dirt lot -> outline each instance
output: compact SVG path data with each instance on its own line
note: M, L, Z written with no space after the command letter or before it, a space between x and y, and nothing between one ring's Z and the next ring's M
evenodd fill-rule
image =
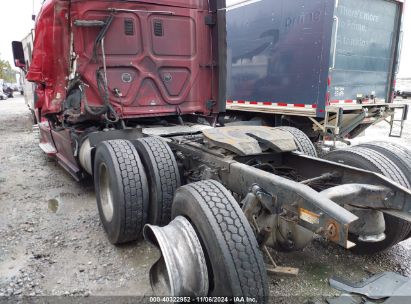
M151 295L147 271L158 255L157 251L143 241L120 247L109 245L99 221L92 184L88 182L77 183L52 160L48 159L38 148L36 131L31 129L30 114L24 104L23 98L18 97L7 101L0 101L0 282L0 302L7 296L52 296L67 295L90 296L140 296L147 296ZM411 241L403 242L387 252L373 257L362 257L354 256L342 249L321 239L317 239L302 252L274 255L282 266L300 267L300 275L295 278L270 278L270 291L272 296L284 297L284 302L306 302L310 299L319 301L320 296L339 294L327 286L327 279L334 275L356 280L374 273L384 271L394 271L411 277ZM411 121L408 121L403 139L389 139L387 125L381 124L368 131L359 141L365 141L387 139L411 146Z

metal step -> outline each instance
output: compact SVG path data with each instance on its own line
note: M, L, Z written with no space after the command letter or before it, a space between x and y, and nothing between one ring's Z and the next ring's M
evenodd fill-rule
M403 107L394 109L394 113L391 117L390 124L390 130L389 137L400 138L402 137L404 126L405 120L407 119L408 107L409 106L405 106ZM401 119L396 119L397 111L402 111L400 117L401 115Z
M40 147L44 152L45 153L50 156L53 155L55 155L57 152L53 146L49 143L40 143L39 145Z

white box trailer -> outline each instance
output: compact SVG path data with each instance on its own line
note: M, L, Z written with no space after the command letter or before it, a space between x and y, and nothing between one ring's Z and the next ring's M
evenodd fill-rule
M34 103L35 105L34 84L27 81L25 77L25 73L22 71L20 79L22 87L24 92L24 96L26 104L29 108L33 115L34 122L36 122L34 112L35 108ZM34 37L34 31L30 31L28 35L22 39L24 54L26 61L26 67L29 68L31 64L33 47Z

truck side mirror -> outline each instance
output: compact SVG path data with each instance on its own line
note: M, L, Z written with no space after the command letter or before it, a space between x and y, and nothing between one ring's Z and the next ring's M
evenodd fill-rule
M25 58L24 53L23 46L22 42L18 41L13 41L12 44L12 48L14 59L15 66L22 69L26 68Z

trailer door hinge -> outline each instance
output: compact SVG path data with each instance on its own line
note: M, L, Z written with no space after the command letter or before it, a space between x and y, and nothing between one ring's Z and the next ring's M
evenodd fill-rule
M205 16L205 24L209 26L213 26L216 25L216 19L214 15L209 15Z

